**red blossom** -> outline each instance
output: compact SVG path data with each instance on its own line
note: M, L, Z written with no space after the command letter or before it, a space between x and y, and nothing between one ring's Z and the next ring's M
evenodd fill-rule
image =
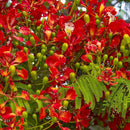
M65 99L68 100L75 100L75 99L77 96L75 91L72 87L72 89L70 89L67 91Z
M28 71L24 69L18 70L16 68L17 75L19 76L25 80L28 78Z

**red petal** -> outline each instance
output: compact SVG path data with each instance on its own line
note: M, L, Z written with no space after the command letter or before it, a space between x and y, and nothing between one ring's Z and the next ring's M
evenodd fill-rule
M25 109L26 108L22 107L16 105L16 109L15 112L17 116L22 116L23 111L25 111Z
M26 100L30 100L29 95L29 93L24 90L23 89L21 96L20 97L25 99Z
M22 70L15 70L17 71L17 75L24 79L25 81L28 77L28 71L24 69L20 69Z
M15 61L14 59L13 64L19 64L27 61L27 56L25 52L23 51L20 51L16 52L15 57L16 55Z
M66 98L64 99L69 100L75 100L76 96L77 97L76 93L74 89L70 89L67 91Z
M25 26L23 27L21 27L19 31L21 33L25 35L28 35L30 32L29 28Z
M25 40L21 37L20 37L13 35L13 39L14 38L19 41L22 42Z
M47 113L44 111L48 108L46 107L42 108L41 109L40 116L40 120L41 120L46 117Z
M59 115L58 119L59 117L59 120L62 120L64 122L69 123L71 119L71 113L68 111L60 111Z

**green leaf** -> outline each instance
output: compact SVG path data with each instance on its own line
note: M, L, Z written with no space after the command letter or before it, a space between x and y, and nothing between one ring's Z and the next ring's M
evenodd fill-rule
M75 92L76 91L77 96L75 100L75 109L80 109L81 107L81 93L77 84L72 84L74 87Z
M29 103L27 103L29 102L23 99L23 103L28 113L31 113L31 108Z
M16 106L13 101L9 101L9 104L12 111L14 113L16 109Z

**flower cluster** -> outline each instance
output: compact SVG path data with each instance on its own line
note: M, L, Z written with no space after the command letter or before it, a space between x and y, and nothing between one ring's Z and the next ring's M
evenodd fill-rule
M9 4L8 0L1 0L0 5L0 127L4 130L13 130L18 129L22 130L31 129L41 129L45 130L51 128L51 129L72 130L70 129L82 130L94 125L100 124L99 121L102 122L104 127L108 126L113 130L124 128L124 130L129 127L128 115L129 111L128 109L125 117L120 117L120 113L112 113L114 110L108 114L108 105L104 107L106 113L95 113L96 107L102 106L102 102L107 100L111 92L111 88L118 84L118 79L130 80L129 60L130 58L130 25L116 16L116 11L112 6L108 7L105 6L106 2L105 0L86 0L85 2L82 0L73 0L75 1L64 4L59 0L12 0L10 4ZM97 80L100 84L101 81L106 87L108 91L104 94L102 90L103 95L100 102L95 99L96 104L95 109L91 110L91 102L86 103L84 94L81 94L80 90L74 87L74 83L83 75L88 75L92 78ZM78 9L78 6L85 8L85 11ZM80 107L75 107L79 100ZM115 125L113 127L112 125L114 121ZM81 86L78 83L77 86ZM106 114L102 116L101 114Z

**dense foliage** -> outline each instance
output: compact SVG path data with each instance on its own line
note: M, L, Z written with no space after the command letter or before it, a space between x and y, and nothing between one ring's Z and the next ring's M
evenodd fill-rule
M107 0L98 1L96 0L74 0L64 4L59 0L13 0L9 6L8 0L1 0L0 5L0 130L47 130L51 129L60 130L79 130L96 129L127 130L130 128L130 111L129 107L130 103L130 25L116 16L116 11L112 6L106 7L105 4ZM84 11L77 6L84 7L85 11Z

